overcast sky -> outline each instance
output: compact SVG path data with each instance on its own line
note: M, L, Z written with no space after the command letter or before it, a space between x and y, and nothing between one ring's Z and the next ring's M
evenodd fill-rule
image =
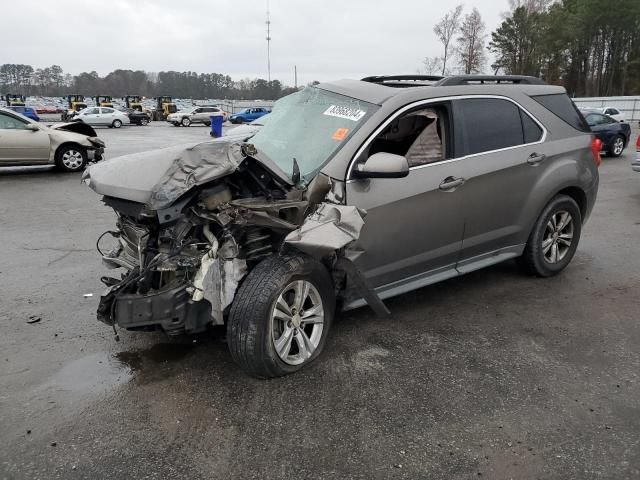
M226 73L236 80L245 77L267 77L265 16L267 0L21 0L17 6L22 21L5 21L0 31L0 63L27 63L37 68L57 64L70 74L94 70L103 75L116 68L139 69L153 72L169 70ZM447 1L413 0L374 1L370 0L271 0L271 70L273 78L292 86L294 65L298 66L299 84L339 78L355 78L375 74L415 73L425 56L440 55L441 47L433 33L433 24L457 3ZM464 2L467 13L476 5L485 20L488 34L498 26L508 6L507 0L477 0Z

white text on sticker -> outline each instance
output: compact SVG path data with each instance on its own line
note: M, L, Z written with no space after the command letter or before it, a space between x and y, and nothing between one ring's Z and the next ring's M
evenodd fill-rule
M332 105L324 112L324 115L332 116L350 120L358 122L367 112L353 108L351 108L346 106Z

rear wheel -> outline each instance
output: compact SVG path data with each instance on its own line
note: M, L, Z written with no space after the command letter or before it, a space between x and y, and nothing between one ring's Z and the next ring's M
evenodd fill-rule
M521 264L528 273L541 277L548 277L558 274L570 263L576 251L581 233L582 219L580 210L576 202L571 197L564 195L556 195L545 208L536 222L521 259Z
M227 336L231 355L244 371L251 375L261 378L277 377L295 372L313 361L322 351L334 315L335 299L332 281L327 270L321 263L305 255L293 255L281 256L275 255L266 259L251 271L236 294L230 313L227 328Z
M608 149L609 153L612 157L618 157L622 154L624 150L625 144L624 138L618 134L612 141Z
M74 172L83 170L87 162L87 155L85 149L77 145L64 145L56 152L56 165L62 170L68 172Z
M143 126L147 126L149 124L149 120L145 118L143 118L142 120L141 118L140 124Z
M122 121L117 119L112 122L112 127L115 128L120 128L122 125Z
M188 117L184 117L181 122L182 126L187 127L189 127L191 125L191 121Z

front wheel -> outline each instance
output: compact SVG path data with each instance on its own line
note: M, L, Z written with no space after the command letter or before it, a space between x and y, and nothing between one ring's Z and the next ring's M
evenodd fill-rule
M112 122L112 127L118 129L116 128L121 128L122 124L122 121L117 119Z
M613 157L618 157L622 154L624 150L625 144L624 138L619 135L613 139L609 148L609 154Z
M271 378L285 375L299 370L313 361L323 349L334 314L335 298L332 280L327 270L321 263L305 255L275 255L264 260L249 273L235 297L228 320L227 335L231 355L245 372L259 378Z
M140 124L143 126L147 126L149 124L149 120L145 118L143 118L142 120L141 118Z
M571 261L576 251L581 234L582 218L580 210L576 202L571 197L564 195L556 195L545 208L538 219L529 238L520 262L526 272L541 277L549 277L560 273Z
M187 127L189 127L191 125L191 121L188 117L184 117L181 122L182 126Z
M68 145L60 148L56 154L56 165L62 170L68 172L74 172L83 170L87 162L87 156L86 152L83 148L76 145Z

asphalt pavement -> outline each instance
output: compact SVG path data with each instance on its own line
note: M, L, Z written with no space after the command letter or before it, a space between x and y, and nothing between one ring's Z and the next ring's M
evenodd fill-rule
M160 333L120 332L118 343L111 329L94 319L104 270L94 246L99 233L114 227L115 216L75 174L58 173L47 167L0 169L0 478L13 479L402 479L623 479L640 477L640 250L640 176L628 166L635 153L632 144L621 159L603 158L598 199L573 262L562 275L548 280L522 276L513 261L387 300L391 319L378 319L367 307L340 315L333 326L323 355L309 368L285 378L261 382L247 376L232 362L220 329L192 337L169 338ZM207 127L176 128L155 122L151 126L98 130L107 143L107 157L209 138Z

